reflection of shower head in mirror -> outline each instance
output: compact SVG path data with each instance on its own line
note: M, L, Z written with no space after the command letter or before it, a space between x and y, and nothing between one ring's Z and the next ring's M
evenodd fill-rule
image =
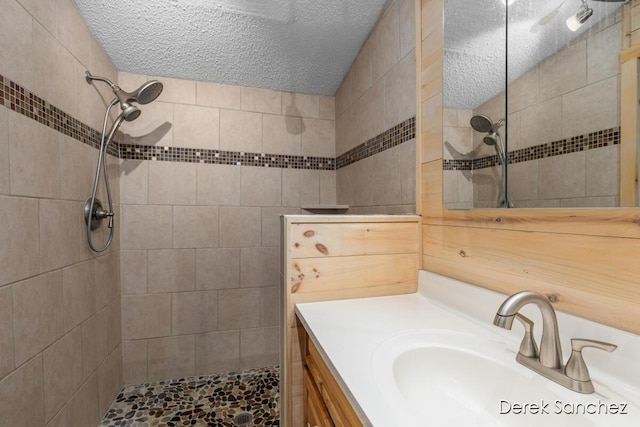
M471 118L470 123L473 129L480 132L489 134L483 138L483 142L488 145L495 145L499 136L497 133L498 129L503 126L505 121L503 117L494 123L488 116L484 115L475 115Z

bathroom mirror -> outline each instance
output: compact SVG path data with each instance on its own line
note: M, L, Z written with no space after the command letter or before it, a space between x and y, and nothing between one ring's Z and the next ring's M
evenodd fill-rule
M622 48L622 1L585 0L481 0L469 3L462 0L445 0L444 35L443 154L443 204L450 209L513 207L517 208L554 207L610 207L619 205L620 77L619 55Z

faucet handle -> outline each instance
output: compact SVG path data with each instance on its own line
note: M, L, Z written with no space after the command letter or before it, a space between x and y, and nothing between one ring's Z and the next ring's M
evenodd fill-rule
M589 372L582 356L582 350L586 347L592 347L611 352L617 348L617 345L595 340L583 339L577 339L571 339L572 347L572 353L565 367L565 375L577 381L589 382L591 381Z
M538 348L534 338L533 333L534 322L519 313L514 316L524 327L525 333L520 346L519 353L526 357L535 358L539 356Z

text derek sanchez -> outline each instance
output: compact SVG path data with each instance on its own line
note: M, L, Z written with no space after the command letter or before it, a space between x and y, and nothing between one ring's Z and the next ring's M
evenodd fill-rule
M599 400L592 402L564 402L560 400L548 401L543 399L538 402L531 402L527 403L517 402L511 402L507 400L500 400L499 407L499 415L505 415L509 414L514 415L558 415L562 414L571 415L628 415L627 403L619 403L603 402Z

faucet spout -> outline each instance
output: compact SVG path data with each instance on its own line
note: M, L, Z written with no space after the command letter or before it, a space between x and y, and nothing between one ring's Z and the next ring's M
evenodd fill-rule
M538 293L530 291L524 291L512 295L505 300L496 313L493 324L502 328L510 330L512 328L513 320L520 309L527 304L532 303L536 305L541 311L543 323L539 355L540 364L545 367L556 369L563 369L561 345L559 338L557 319L553 308L547 298Z

